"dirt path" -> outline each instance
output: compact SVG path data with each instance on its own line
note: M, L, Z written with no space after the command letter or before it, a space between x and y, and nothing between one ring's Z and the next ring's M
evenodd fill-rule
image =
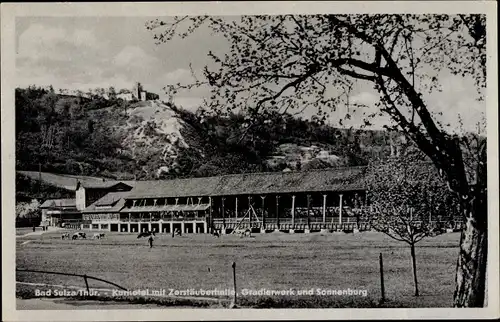
M16 238L20 238L30 236L38 236L42 235L46 233L50 233L55 232L60 230L64 230L64 228L62 228L54 227L49 230L44 230L46 231L40 230L21 235L16 235Z
M26 299L18 299L16 301L17 310L89 310L102 309L106 310L123 309L147 309L162 308L162 306L151 304L134 304L118 302L104 301L79 300L46 298ZM184 307L170 307L167 308L186 308ZM188 307L191 309L194 307Z

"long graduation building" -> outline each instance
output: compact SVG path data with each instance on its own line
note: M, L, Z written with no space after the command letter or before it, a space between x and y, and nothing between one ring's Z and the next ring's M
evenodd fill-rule
M245 229L250 228L255 232L264 232L279 230L291 232L307 232L324 229L337 230L368 229L367 224L357 213L366 203L365 191L362 181L366 167L352 167L304 172L255 173L184 179L145 181L136 181L130 191L125 184L116 184L110 187L114 189L82 210L82 228L126 232L138 232L148 230L165 233L178 229L184 233L206 233L217 229L227 234L236 229Z

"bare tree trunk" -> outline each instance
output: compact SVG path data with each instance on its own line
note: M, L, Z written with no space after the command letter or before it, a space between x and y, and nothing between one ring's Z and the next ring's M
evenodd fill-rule
M464 228L461 234L460 247L460 254L457 262L456 285L456 289L454 295L454 307L483 307L485 298L486 275L487 253L487 214L485 200L481 201L477 201L478 205L469 208ZM479 216L484 217L479 220Z
M479 149L479 159L477 171L476 185L470 188L470 193L467 199L462 197L461 209L464 214L466 219L465 226L462 231L460 243L460 252L457 263L456 282L456 289L454 295L454 307L485 307L486 276L488 247L487 210L487 173L486 150L486 140Z
M410 244L411 249L411 253L413 270L414 283L415 291L415 296L419 296L418 282L417 277L416 259L415 252L415 244L413 243Z

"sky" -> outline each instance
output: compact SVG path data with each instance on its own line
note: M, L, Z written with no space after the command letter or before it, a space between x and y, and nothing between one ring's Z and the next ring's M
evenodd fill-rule
M176 39L166 44L156 45L152 33L146 29L145 23L157 17L17 17L16 22L16 86L25 87L31 85L44 86L51 85L56 89L75 89L86 90L99 87L131 88L136 81L141 83L146 90L159 94L161 99L168 99L163 90L164 85L180 82L187 83L193 80L191 75L190 64L195 72L199 73L204 66L211 63L206 53L211 50L217 53L223 53L229 46L222 37L202 28L186 39ZM483 121L486 108L485 103L476 101L476 91L472 80L456 76L446 74L441 77L442 92L429 95L425 98L434 113L444 113L439 119L445 124L451 124L451 130L457 129L458 114L464 122L463 130L477 132L477 123ZM209 91L200 89L179 93L174 99L175 104L190 110L196 110ZM357 86L350 101L373 107L378 100L378 95L369 84L361 82ZM333 125L346 114L348 107L342 107L331 113L330 121ZM362 122L362 116L354 112L351 120L345 120L344 124L358 127ZM372 120L376 129L390 122L385 115ZM308 118L316 113L314 109L303 110L302 116Z

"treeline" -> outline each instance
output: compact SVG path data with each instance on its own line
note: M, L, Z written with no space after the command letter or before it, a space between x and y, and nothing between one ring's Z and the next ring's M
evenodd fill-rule
M52 186L39 181L40 180L34 180L22 174L16 173L16 201L27 201L33 199L31 198L42 200L42 201L53 198L59 199L70 198L75 198L75 194L74 191L70 191L65 189Z
M344 159L341 165L348 166L367 165L371 159L384 159L396 152L394 147L401 136L397 133L390 133L383 131L368 131L352 129L338 129L325 124L299 119L287 114L270 113L250 122L243 115L233 114L223 117L198 113L197 114L171 106L175 111L181 115L184 121L201 133L204 147L208 147L201 156L193 151L184 151L179 160L180 166L177 175L186 176L199 176L216 175L228 173L239 173L283 170L283 166L273 167L264 161L275 154L280 145L288 143L303 146L317 145ZM316 168L327 167L328 164L316 162Z
M98 100L93 100L56 94L54 91L35 87L24 89L17 88L15 92L16 152L16 168L22 170L32 170L37 171L39 167L48 172L93 175L105 171L114 172L129 167L132 160L126 159L118 152L121 147L121 140L113 131L110 122L117 122L125 117L122 112L124 101L108 101L104 104Z

